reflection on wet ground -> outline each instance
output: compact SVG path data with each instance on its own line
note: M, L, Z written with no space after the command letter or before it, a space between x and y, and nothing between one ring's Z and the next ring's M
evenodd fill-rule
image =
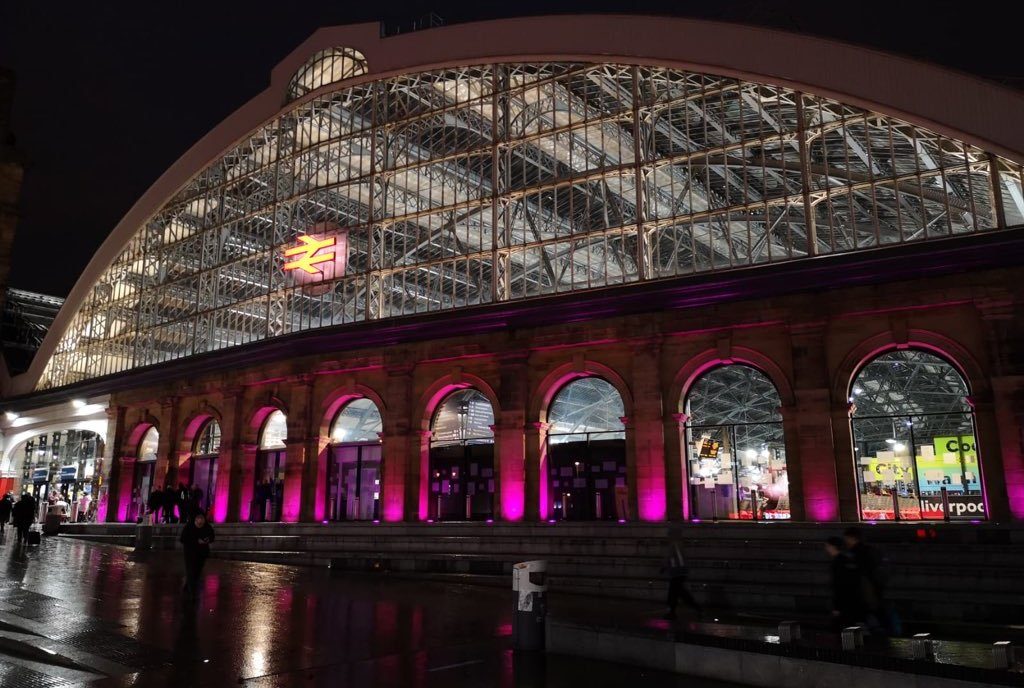
M499 589L354 576L332 576L328 570L210 560L198 602L183 601L181 567L177 552L137 555L127 550L47 537L41 546L24 549L16 546L9 531L0 549L0 686L62 688L87 682L91 686L224 686L231 684L263 688L291 686L406 686L611 687L630 683L654 687L723 688L727 685L572 657L516 656L511 650L511 592Z

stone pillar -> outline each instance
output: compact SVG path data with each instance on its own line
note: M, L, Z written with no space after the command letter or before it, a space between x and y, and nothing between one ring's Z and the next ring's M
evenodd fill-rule
M686 453L683 446L684 442L685 424L689 417L682 413L673 413L665 416L663 424L665 464L666 500L666 515L669 520L688 520L690 516L689 503L690 493L687 472L685 468Z
M154 471L154 482L163 486L169 485L175 488L178 481L179 446L182 430L179 426L180 420L180 399L174 395L160 400L160 421L157 462Z
M114 423L114 430L111 434L110 449L110 470L105 487L101 485L101 493L97 497L98 521L115 522L123 521L127 507L127 501L122 501L123 483L127 480L129 498L131 490L131 483L134 477L130 471L126 471L122 463L124 444L126 406L113 406L107 408L108 422ZM106 503L106 509L104 514L104 494Z
M839 491L837 479L837 462L850 464L844 478L852 472L852 453L848 447L845 451L834 444L828 370L825 353L825 321L791 324L790 331L793 367L793 398L791 406L784 400L782 410L790 500L791 520L834 521L840 518Z
M628 518L646 521L663 521L666 517L666 488L665 437L663 433L663 409L660 378L660 343L655 341L634 349L632 371L633 412L626 429L627 447L627 458L632 456L632 465L627 465L630 512Z
M111 482L110 487L111 508L116 508L116 522L127 522L132 500L132 494L134 486L134 477L136 457L123 456L117 461L120 478L117 483ZM114 471L114 464L110 470Z
M405 476L405 505L404 509L406 521L426 521L429 513L429 453L432 430L412 430L408 435L407 468Z
M386 427L386 431L381 434L382 449L381 488L381 516L384 521L391 522L403 521L405 513L405 490L407 470L407 458L409 454L410 432Z
M972 397L970 401L974 411L977 452L979 459L980 476L988 519L993 521L1018 520L1024 518L1024 467L1021 460L1021 410L1018 406L1016 414L1002 414L1004 421L1002 425L997 421L996 406L991 399ZM1011 423L1010 433L1004 432L1005 420L1008 415L1016 418L1016 424ZM1010 404L1011 409L1016 405Z
M494 427L495 493L494 511L495 517L508 521L518 521L523 519L525 510L525 440L524 425L528 400L528 351L514 351L502 354L499 359L500 371L500 383L498 392L501 411Z
M319 437L319 430L314 428L312 423L313 385L315 376L306 374L290 379L291 389L288 418L288 438L286 442L286 452L284 498L282 520L286 522L311 522L315 515L315 502L316 484L318 469L317 462L310 457L310 440Z
M531 422L524 427L525 449L525 460L524 464L525 484L525 520L530 521L544 520L548 518L548 487L547 444L546 440L549 424L542 422Z
M235 520L239 522L247 522L251 520L254 495L256 458L258 450L258 445L254 443L239 443L233 452L237 457L237 462L232 467L230 477L229 494L234 496L229 499L229 504L233 501L235 505L233 510L229 506L229 512L235 514ZM288 458L286 454L286 463Z
M525 507L525 436L523 426L523 414L519 410L507 412L502 410L500 422L492 427L495 435L494 453L495 457L495 476L496 480L494 509L495 517L508 521L519 521L523 519Z
M215 523L238 520L237 493L232 494L232 477L234 468L240 461L240 443L241 429L244 423L243 415L244 387L230 387L223 390L223 421L221 425L221 445L218 459L214 498L211 517Z

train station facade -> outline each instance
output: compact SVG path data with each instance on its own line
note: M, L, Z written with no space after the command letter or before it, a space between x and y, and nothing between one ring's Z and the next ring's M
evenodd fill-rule
M269 88L201 140L148 191L101 247L73 291L28 373L14 379L5 399L3 474L26 490L94 495L96 520L136 521L154 488L193 484L216 522L247 521L957 521L969 523L1024 520L1024 377L1019 310L1024 252L1023 101L1019 94L966 76L850 46L751 28L653 18L583 16L496 21L382 38L374 25L321 29L274 70Z

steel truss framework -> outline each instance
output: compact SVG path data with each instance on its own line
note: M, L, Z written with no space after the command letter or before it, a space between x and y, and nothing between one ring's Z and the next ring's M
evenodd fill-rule
M774 448L782 448L782 429L781 400L777 390L767 376L754 368L740 364L718 366L705 373L695 381L681 405L687 416L687 428L692 431L723 426L743 425L743 438L750 446L759 448L770 445Z
M976 148L893 118L777 86L664 68L611 64L476 64L346 86L315 65L296 76L295 103L200 172L139 229L87 295L49 361L38 387L47 388L305 330L782 261L1002 228L1024 223L1020 166ZM283 248L328 225L347 229L347 271L326 284L299 284L284 268ZM365 67L352 60L352 74Z

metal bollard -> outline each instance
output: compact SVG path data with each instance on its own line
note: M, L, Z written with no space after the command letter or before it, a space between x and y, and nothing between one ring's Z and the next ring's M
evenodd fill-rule
M933 642L929 633L915 634L912 638L913 657L915 660L934 661L934 649Z
M995 669L1004 670L1013 670L1016 666L1016 655L1014 645L1009 641L998 641L993 644L993 665Z
M855 650L863 646L863 627L859 626L851 626L842 630L841 638L842 642L842 649L848 651Z
M784 621L779 624L779 638L781 643L792 643L801 640L801 628L799 622L795 621Z

